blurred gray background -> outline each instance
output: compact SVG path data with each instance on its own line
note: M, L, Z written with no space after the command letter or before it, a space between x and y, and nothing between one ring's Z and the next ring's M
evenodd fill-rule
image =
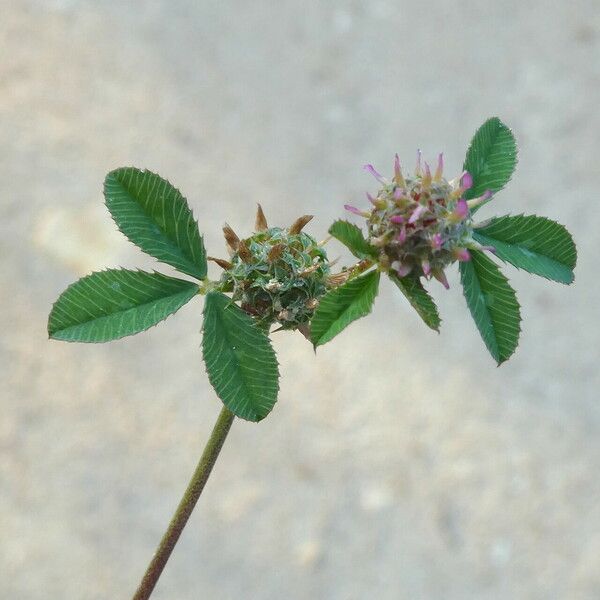
M431 159L444 150L448 174L458 173L471 135L487 116L498 115L513 128L521 147L515 179L481 215L524 212L546 215L568 225L579 246L575 285L568 288L506 268L520 299L525 320L520 348L508 363L496 369L470 319L455 272L448 293L436 281L430 285L444 318L440 336L426 329L396 289L383 285L374 313L315 354L299 333L275 337L283 377L279 402L271 416L259 425L237 421L198 507L156 591L155 599L555 599L600 599L600 411L598 239L600 228L600 5L597 0L350 1L46 0L0 0L0 293L2 297L0 352L0 598L123 599L130 597L186 485L220 407L206 380L200 352L201 302L193 302L150 333L107 345L72 345L46 341L48 308L67 284L90 271L108 266L156 266L118 234L102 203L101 186L106 171L129 163L160 172L181 188L198 216L210 255L224 256L220 227L226 219L241 235L251 231L256 202L261 202L272 224L286 225L303 212L318 215L307 230L321 239L344 203L361 204L374 182L360 167L367 161L390 174L394 151L411 165L418 146ZM339 244L331 242L329 253L347 260Z

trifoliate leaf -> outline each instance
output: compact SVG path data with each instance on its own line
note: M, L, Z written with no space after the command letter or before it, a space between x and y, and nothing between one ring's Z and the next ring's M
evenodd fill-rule
M480 196L488 190L494 193L502 189L510 179L515 168L517 160L517 148L515 139L510 129L496 116L487 120L478 130L475 134L468 149L464 165L464 170L468 171L473 179L473 185L465 194L465 199L472 199ZM475 213L478 207L471 209L471 214Z
M119 269L112 269L88 275L68 287L54 304L49 317L48 332L51 338L59 340L79 342L106 342L141 332L155 325L176 311L198 293L198 285L191 282L165 276L161 274Z
M493 246L496 254L499 258L531 273L565 284L571 284L574 278L573 270L575 266L577 257L576 248L572 237L565 227L549 219L533 215L529 216L520 215L514 216L509 215L492 219L475 228L473 234L474 239L483 245Z
M343 285L332 290L322 297L311 322L311 340L315 347L322 345L331 340L352 322L357 319L366 315L371 311L374 300L377 294L380 276L379 271L374 270L364 275L352 279Z
M269 338L255 323L251 317L236 305L230 298L219 292L213 291L207 294L204 310L204 317L202 351L208 377L218 396L229 410L242 419L258 422L270 413L277 399L279 374L277 360Z
M437 308L433 300L422 284L418 277L410 276L400 277L391 271L388 273L390 278L399 288L428 327L439 332L439 328L441 321Z
M174 267L180 271L199 279L205 279L207 271L206 254L202 238L187 202L180 192L166 180L149 171L126 167L110 172L105 178L104 193L107 207L121 232L142 250L157 259Z
M333 223L329 229L329 233L347 247L351 251L353 255L360 259L371 258L377 258L378 253L377 249L370 245L364 237L360 228L354 224L344 220L338 220Z
M515 292L500 271L497 265L482 252L471 249L471 261L460 263L461 280L467 303L474 320L487 347L495 360L500 364L508 359L517 347L520 330L520 309Z

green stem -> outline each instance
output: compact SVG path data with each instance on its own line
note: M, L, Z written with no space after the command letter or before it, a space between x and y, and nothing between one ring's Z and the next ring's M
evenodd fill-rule
M181 501L153 557L132 600L148 600L151 595L160 576L203 490L233 422L234 414L225 407L222 408L196 469Z

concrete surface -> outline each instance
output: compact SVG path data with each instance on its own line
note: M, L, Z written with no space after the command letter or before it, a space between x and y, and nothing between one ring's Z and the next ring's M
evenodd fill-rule
M568 288L507 269L522 302L525 321L520 349L510 363L495 369L467 313L455 274L450 292L431 285L444 317L441 336L427 331L396 291L385 285L373 314L315 355L300 335L283 335L276 341L283 372L281 399L274 413L259 426L236 422L207 490L156 591L155 599L253 599L594 600L600 598L600 438L598 284L600 90L600 12L597 0L401 1L339 2L151 0L142 3L107 0L0 0L0 282L2 334L0 338L0 597L18 600L129 598L188 480L220 406L206 381L200 354L201 303L192 304L152 332L109 345L83 346L47 342L46 316L57 295L76 277L105 266L154 266L118 234L102 205L101 184L107 170L131 163L167 175L188 197L200 221L210 253L223 254L219 228L226 218L240 233L250 230L257 200L273 223L286 224L305 211L318 215L309 230L320 238L346 202L359 203L373 183L360 166L369 161L389 173L396 150L410 163L418 146L430 157L445 150L449 172L459 170L470 135L486 117L497 114L513 127L521 147L516 178L485 212L539 213L565 222L577 238L580 257L575 285Z

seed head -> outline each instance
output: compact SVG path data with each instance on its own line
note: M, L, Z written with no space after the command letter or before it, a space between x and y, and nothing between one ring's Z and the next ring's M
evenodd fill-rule
M255 317L259 325L268 328L275 323L279 323L282 329L300 329L309 322L321 298L332 285L330 278L330 266L325 251L316 240L301 230L313 218L307 215L300 217L288 228L269 227L263 212L259 205L255 226L257 231L250 237L241 240L227 225L224 229L225 239L231 254L229 261L214 260L225 269L220 282L220 289L232 293L233 301L240 302L241 308Z

